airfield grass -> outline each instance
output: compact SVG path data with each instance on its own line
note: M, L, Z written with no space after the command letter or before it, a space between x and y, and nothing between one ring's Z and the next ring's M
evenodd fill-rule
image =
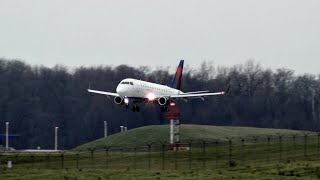
M277 136L278 134L287 135L298 134L302 134L302 131L282 129L261 128L247 127L220 126L194 125L188 124L180 125L180 142L184 143L190 140L210 140L230 138L234 138L254 136ZM132 129L125 132L119 133L84 144L73 149L76 150L80 150L97 149L102 148L108 146L118 147L129 146L144 146L151 143L156 144L160 142L168 142L169 136L169 125L154 125L152 126L148 126Z
M260 180L283 179L301 179L305 180L320 179L320 161L300 161L300 162L285 164L278 164L270 166L256 167L256 168L248 166L244 167L209 169L204 170L200 169L194 170L127 170L129 169L121 170L106 170L102 168L83 168L77 169L73 168L59 169L31 169L19 168L7 170L1 170L0 179L13 180L21 179L25 180L42 179L73 179L82 180L115 179L223 179L255 179Z
M259 179L263 180L278 179L320 179L320 136L314 133L303 137L303 132L287 130L281 130L239 127L226 127L182 125L181 131L187 139L201 139L188 144L192 146L189 151L177 151L169 150L167 145L160 145L146 146L147 143L168 139L167 134L168 126L150 126L129 131L98 140L71 150L52 153L1 152L0 153L0 161L5 162L9 160L13 161L13 168L9 169L0 165L0 179L81 179ZM122 140L134 146L126 147L121 144ZM102 149L107 146L123 148ZM245 141L240 141L239 137L246 137ZM274 137L267 141L270 136Z
M205 149L198 147L194 147L191 151L181 152L174 151L154 152L110 152L106 154L102 150L92 155L86 152L78 155L71 151L64 154L62 162L60 154L53 154L48 160L45 155L36 154L32 155L21 153L18 156L11 154L1 156L2 160L12 160L15 167L11 169L0 167L0 179L88 179L261 179L265 180L272 179L320 179L320 161L319 146L317 142L310 139L307 146L299 143L295 145L284 141L281 147L276 144L271 146L266 144L251 144L233 146L231 151L224 146L216 147L209 147Z

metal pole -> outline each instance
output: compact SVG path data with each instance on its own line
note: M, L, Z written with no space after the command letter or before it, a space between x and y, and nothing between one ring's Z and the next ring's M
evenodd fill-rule
M172 118L170 121L170 144L173 144L174 142L174 121Z
M9 150L9 122L6 122L6 150Z
M104 121L104 137L107 137L107 121Z
M179 126L180 128L180 124L179 120L175 120L174 125L174 134L175 138L173 139L175 139L175 143L180 143L180 130Z
M55 146L54 150L58 150L58 127L55 127Z

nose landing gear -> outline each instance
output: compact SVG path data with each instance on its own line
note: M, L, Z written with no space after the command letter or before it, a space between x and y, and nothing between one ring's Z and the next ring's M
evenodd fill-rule
M134 105L132 109L133 112L140 112L140 108L136 105Z

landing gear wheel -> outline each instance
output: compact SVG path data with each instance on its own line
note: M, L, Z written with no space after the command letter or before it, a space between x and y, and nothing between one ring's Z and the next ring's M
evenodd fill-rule
M138 106L134 105L132 109L134 113L135 112L140 112L140 108Z
M170 109L166 106L162 106L161 108L161 112L168 112L169 110Z
M168 113L169 109L166 105L165 110L166 113L167 111Z

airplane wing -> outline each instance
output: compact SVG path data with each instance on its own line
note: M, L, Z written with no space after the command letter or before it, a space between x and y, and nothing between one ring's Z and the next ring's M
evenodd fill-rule
M88 89L88 92L92 93L105 95L110 96L119 96L119 94L110 92L100 91L96 90Z
M181 98L196 97L211 96L218 95L222 95L226 93L223 91L221 92L206 93L190 94L183 94L171 95L170 98Z
M186 94L191 94L202 93L206 93L211 91L205 90L204 91L200 91L188 92L183 93Z
M202 98L205 96L210 96L223 95L229 91L230 86L229 86L226 91L216 92L208 92L204 91L203 93L186 93L174 95L171 95L170 98L199 98L197 97Z

